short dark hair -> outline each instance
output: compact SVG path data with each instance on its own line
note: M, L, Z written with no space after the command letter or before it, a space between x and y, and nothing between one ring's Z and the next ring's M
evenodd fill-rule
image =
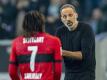
M44 28L45 23L43 14L39 13L41 12L35 11L31 11L27 13L24 18L23 24L24 36L26 37L30 37L32 33L40 32L44 32L45 30L45 26Z
M64 5L60 8L60 12L63 10L61 9L68 8L72 8L76 13L76 10L74 6L70 4L66 4Z

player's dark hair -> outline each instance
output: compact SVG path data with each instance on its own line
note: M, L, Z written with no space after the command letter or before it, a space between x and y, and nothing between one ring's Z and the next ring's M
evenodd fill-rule
M37 11L31 11L27 13L24 18L23 24L24 36L26 37L30 37L32 33L40 32L44 32L45 31L45 27L44 24L45 26L44 16L40 13Z
M74 6L70 4L66 4L64 5L60 8L60 12L65 8L71 8L75 11L73 12L76 12L76 10Z

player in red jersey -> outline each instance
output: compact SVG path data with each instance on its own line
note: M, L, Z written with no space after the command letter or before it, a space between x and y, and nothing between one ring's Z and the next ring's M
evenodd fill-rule
M21 36L20 36L13 40L12 46L12 50L10 55L9 74L12 80L60 80L62 67L62 64L61 59L62 61L61 52L61 44L58 38L50 35L46 33L45 34L44 27L44 19L43 15L36 11L32 11L26 14L24 19L23 26L24 34Z

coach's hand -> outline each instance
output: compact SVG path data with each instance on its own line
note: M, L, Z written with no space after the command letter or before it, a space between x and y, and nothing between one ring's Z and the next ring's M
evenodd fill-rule
M62 50L62 56L66 56L67 54L67 50Z
M64 56L76 59L82 60L83 56L82 58L82 52L80 51L73 51L75 52L72 51L62 50L62 56Z

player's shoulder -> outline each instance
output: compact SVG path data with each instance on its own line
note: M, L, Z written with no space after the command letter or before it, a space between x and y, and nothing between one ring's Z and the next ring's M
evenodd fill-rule
M59 38L50 34L46 33L47 38L53 41L59 41Z
M18 36L12 40L13 43L17 43L24 38L22 37L24 36Z

